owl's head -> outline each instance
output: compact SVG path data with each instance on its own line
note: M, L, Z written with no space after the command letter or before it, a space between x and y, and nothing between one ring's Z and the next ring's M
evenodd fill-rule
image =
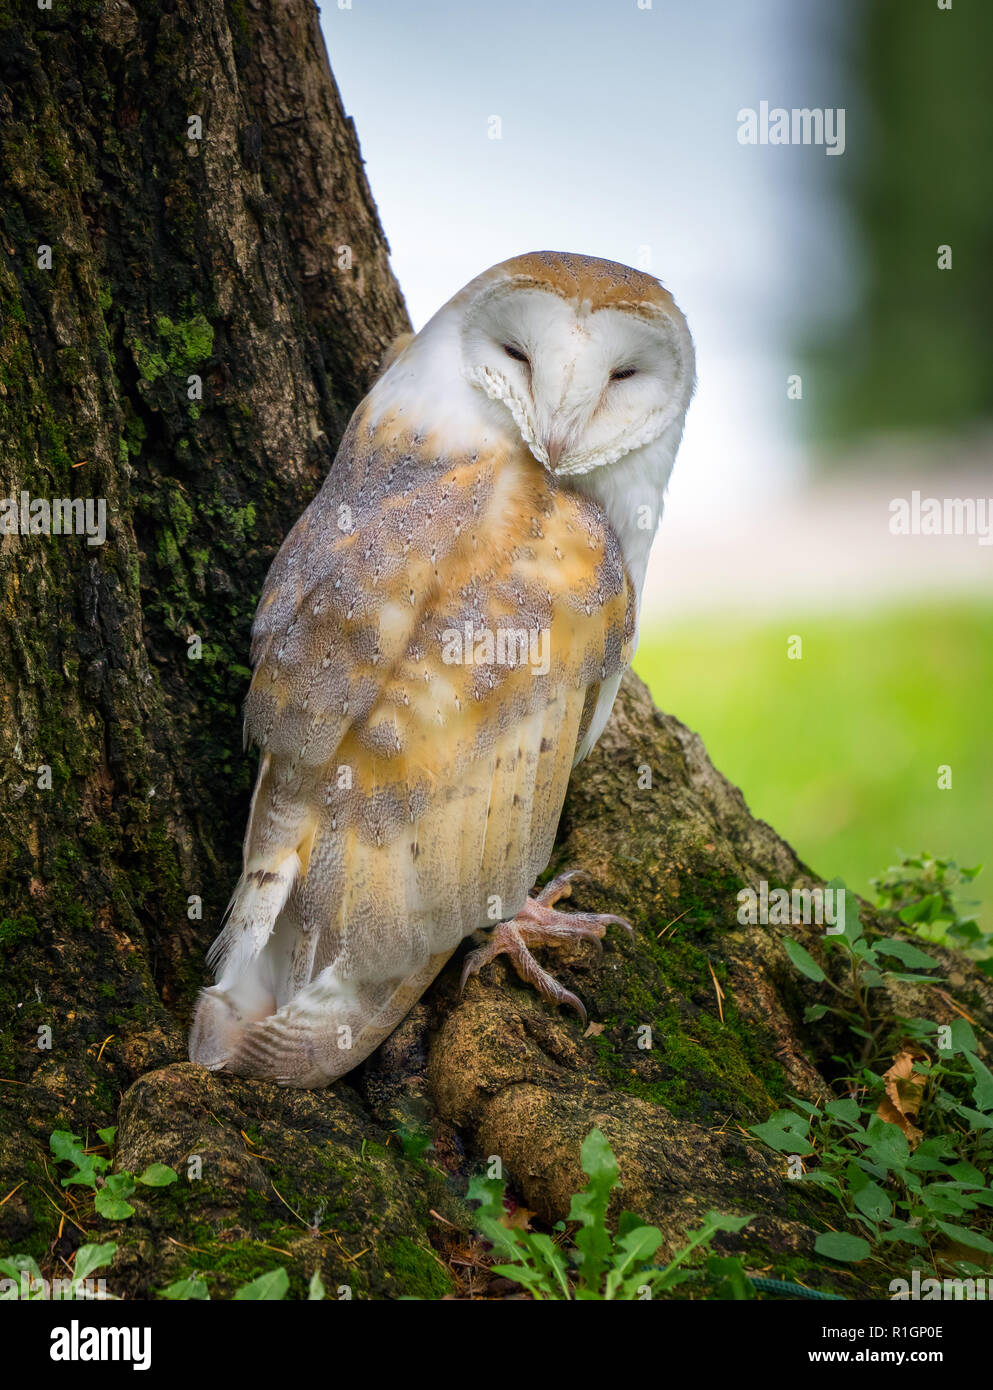
M694 351L686 321L670 295L654 277L616 263L573 254L538 252L505 261L474 280L445 308L458 316L461 373L470 384L501 407L534 455L559 475L581 474L609 464L659 438L674 424L681 426L694 385Z
M399 353L371 396L374 417L390 416L452 451L485 443L526 444L536 458L559 475L580 475L608 465L666 435L670 453L674 453L694 384L694 349L686 321L668 291L653 277L617 263L569 253L537 252L513 258L484 272L453 297Z

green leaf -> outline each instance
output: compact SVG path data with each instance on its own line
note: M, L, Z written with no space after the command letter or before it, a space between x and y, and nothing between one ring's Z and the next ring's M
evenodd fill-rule
M605 1221L611 1194L618 1179L617 1163L608 1141L598 1129L594 1128L584 1141L581 1150L581 1164L590 1179L584 1191L573 1195L568 1220L581 1222L582 1228L575 1235L574 1242L581 1255L579 1270L580 1286L588 1290L599 1289L612 1251L612 1240Z
M649 1264L661 1244L662 1236L658 1228L642 1225L624 1236L618 1243L618 1252L615 1257L613 1268L607 1273L605 1299L614 1300L633 1268L638 1277L636 1282L644 1282L645 1266Z
M162 1290L160 1296L165 1299L173 1301L209 1301L209 1295L206 1282L202 1279L195 1276L191 1276L173 1283Z
M945 1234L959 1243L989 1253L993 1253L993 1242L984 1235L953 1223L947 1223L939 1220L935 1223Z
M910 942L902 938L891 937L881 939L875 943L877 950L888 956L897 958L905 965L912 968L941 969L941 963L933 957L928 955Z
M859 939L863 934L863 928L856 894L847 890L842 879L836 877L830 881L827 887L835 891L835 902L838 903L838 892L844 889L844 932L840 934L850 945Z
M947 1171L944 1164L940 1161L942 1157L950 1157L955 1153L947 1136L938 1136L923 1141L908 1160L907 1166L913 1170L924 1172L943 1172Z
M134 1176L130 1172L125 1171L115 1174L108 1174L104 1180L104 1189L119 1197L129 1197L134 1191L136 1186Z
M892 1202L883 1188L874 1182L870 1181L863 1186L855 1193L853 1198L855 1206L872 1221L878 1221L891 1215L893 1210Z
M617 1227L617 1234L618 1240L631 1232L640 1228L645 1224L643 1218L632 1212L628 1211L623 1211L618 1218Z
M983 1062L972 1051L965 1051L964 1055L976 1079L976 1083L973 1092L973 1099L977 1109L984 1112L993 1112L993 1075Z
M470 1179L467 1195L468 1200L480 1203L480 1213L498 1219L503 1215L504 1183L499 1179L476 1175Z
M714 1294L719 1299L740 1301L751 1300L758 1297L754 1286L746 1274L740 1257L725 1257L710 1255L705 1262L705 1268L715 1285Z
M309 1283L308 1292L308 1301L318 1301L326 1299L326 1291L319 1271L315 1270L312 1275Z
M826 1015L830 1010L828 1005L821 1004L806 1006L803 1017L805 1022L813 1022L818 1021Z
M801 1178L794 1180L809 1184L818 1185L829 1188L840 1196L842 1188L838 1178L834 1175L815 1168L803 1174Z
M841 1232L824 1232L815 1239L815 1250L817 1254L837 1261L854 1262L867 1258L871 1253L871 1247L868 1241L861 1237Z
M734 1216L710 1210L706 1216L703 1229L708 1235L718 1232L728 1232L735 1233L741 1230L755 1219L753 1214L742 1216Z
M594 1127L584 1141L581 1150L581 1167L591 1180L598 1185L598 1190L603 1191L607 1185L612 1189L618 1179L618 1169L617 1162L609 1143L599 1129Z
M504 1183L499 1179L476 1175L470 1181L467 1198L480 1204L474 1224L476 1229L487 1239L499 1254L512 1260L524 1263L527 1257L521 1238L521 1233L504 1225Z
M113 1146L117 1130L117 1126L110 1126L96 1131L99 1138L109 1147Z
M797 1106L807 1115L811 1117L817 1116L820 1112L819 1107L789 1093L787 1097L791 1103ZM792 1112L779 1112L783 1114L789 1114Z
M517 1264L513 1265L491 1265L491 1272L514 1281L529 1289L540 1299L544 1299L545 1278L540 1272L525 1265Z
M748 1127L749 1131L778 1152L802 1155L812 1153L813 1148L806 1136L809 1129L809 1121L791 1111L778 1111L766 1122Z
M108 1174L102 1187L97 1190L94 1200L95 1209L103 1217L113 1220L124 1219L134 1215L134 1209L127 1200L135 1190L135 1179L129 1171L116 1174Z
M142 1174L136 1180L147 1186L154 1187L163 1187L178 1181L178 1175L170 1166L155 1162L148 1166Z
M434 1147L431 1132L420 1132L400 1128L397 1132L400 1138L402 1148L405 1157L415 1162L422 1160L423 1154Z
M21 1274L27 1272L30 1281L37 1281L40 1286L38 1293L39 1298L43 1288L43 1277L35 1259L31 1255L18 1254L0 1259L0 1273L14 1281L17 1287L0 1294L0 1301L21 1301ZM29 1300L33 1296L29 1294Z
M87 1278L96 1270L110 1264L118 1248L116 1242L107 1242L100 1244L86 1244L79 1247L76 1253L73 1269L73 1285Z
M965 1106L954 1106L955 1112L967 1120L970 1130L993 1130L993 1117Z
M556 1243L548 1235L538 1232L524 1234L523 1239L536 1261L541 1265L546 1281L546 1298L569 1300L571 1296L569 1287L567 1265L565 1255Z
M981 940L988 935L983 932L976 921L959 919L949 930L949 934L954 938L963 938L968 942L973 943Z
M871 1181L859 1159L856 1157L849 1160L845 1167L843 1175L844 1181L854 1194ZM840 1149L837 1151L840 1158L847 1150Z
M948 1172L956 1181L984 1188L986 1182L985 1175L974 1165L964 1160L960 1160L949 1168Z
M95 1193L94 1205L98 1214L109 1220L119 1220L128 1218L134 1215L136 1209L123 1198L115 1196L106 1189L100 1189Z
M956 1019L950 1026L951 1052L976 1052L978 1045L975 1034L970 1024L964 1019Z
M861 1112L858 1103L850 1097L845 1097L827 1103L824 1108L827 1114L848 1123L855 1124L860 1124Z
M854 953L860 960L873 966L881 966L881 962L874 945L870 944L866 939L860 938L854 942L852 949Z
M643 1225L626 1234L618 1243L619 1248L612 1269L607 1273L605 1299L614 1299L632 1281L635 1287L644 1282L645 1266L649 1264L663 1240L659 1228ZM633 1281L628 1278L633 1268Z
M923 1188L920 1197L928 1211L944 1215L960 1216L967 1208L954 1189L947 1189L941 1184L929 1184Z
M69 1162L78 1167L85 1159L82 1147L81 1137L66 1131L54 1131L50 1137L50 1150L58 1162Z
M908 1222L900 1221L892 1221L888 1230L881 1232L880 1240L887 1242L899 1242L906 1243L919 1247L927 1247L927 1242L916 1227L911 1226Z
M824 971L804 948L791 938L783 937L783 945L790 959L796 968L807 977L817 983L825 981L827 977Z
M66 1131L54 1131L50 1137L50 1149L57 1161L71 1164L74 1170L69 1176L61 1180L63 1188L75 1184L97 1187L97 1176L110 1168L110 1160L102 1156L88 1155L83 1151L81 1137Z
M867 1131L868 1142L865 1155L889 1169L902 1167L907 1163L909 1156L909 1144L901 1129L895 1124L887 1123L877 1116L872 1116Z
M235 1291L233 1297L235 1301L278 1301L285 1298L289 1288L289 1277L285 1268L278 1267L264 1273Z
M630 1259L649 1261L662 1243L662 1233L656 1226L643 1225L638 1228L626 1234L618 1243Z
M706 1247L718 1231L737 1232L754 1219L754 1214L737 1217L710 1210L706 1214L703 1224L688 1236L687 1242L674 1256L665 1269L652 1271L650 1278L642 1282L650 1282L654 1290L667 1291L691 1276L688 1272L680 1271L679 1266L684 1263L695 1250L702 1246Z
M0 1268L6 1276L17 1279L22 1271L27 1271L34 1277L39 1279L43 1277L34 1257L24 1254L19 1254L7 1257L0 1257Z
M907 925L913 925L920 922L929 922L937 920L942 914L943 901L940 894L927 894L916 902L909 904L898 913L899 918Z
M889 1171L889 1167L885 1164L872 1162L864 1156L860 1156L855 1161L858 1167L876 1179L885 1180Z

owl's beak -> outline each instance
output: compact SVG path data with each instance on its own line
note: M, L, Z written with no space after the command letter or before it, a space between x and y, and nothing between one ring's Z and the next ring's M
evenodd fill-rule
M552 471L556 468L565 450L566 444L566 440L562 436L550 435L546 441L545 447L548 460L548 466Z

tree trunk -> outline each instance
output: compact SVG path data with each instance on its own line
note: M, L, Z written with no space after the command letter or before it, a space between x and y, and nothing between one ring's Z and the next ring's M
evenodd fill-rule
M282 538L326 474L345 424L390 340L409 326L349 121L331 78L314 8L304 0L130 4L101 0L0 19L0 134L3 156L0 376L1 494L13 497L106 499L107 539L99 546L80 536L3 535L3 933L18 962L5 987L21 1028L12 1057L22 1056L24 1029L50 1024L56 1041L47 1064L54 1069L106 1023L117 1029L187 1002L203 973L202 950L235 880L252 765L241 753L240 717L251 620L263 576ZM57 964L73 995L35 991ZM38 269L39 246L51 246L51 269Z
M187 1274L202 1273L215 1296L280 1263L299 1297L312 1270L365 1296L439 1295L452 1287L451 1268L437 1255L468 1234L464 1178L496 1153L516 1193L546 1222L566 1215L582 1137L596 1121L619 1152L627 1205L662 1225L669 1247L707 1206L759 1214L748 1235L755 1259L837 1285L841 1276L816 1265L812 1234L825 1224L820 1199L794 1190L778 1158L741 1137L790 1093L825 1096L832 1039L814 1037L802 1022L804 999L775 930L736 924L736 892L744 882L814 882L786 844L756 820L686 729L655 711L643 687L629 677L603 742L573 782L556 859L592 870L596 886L582 902L629 915L637 938L610 942L600 962L579 950L562 977L583 996L599 1034L549 1010L498 964L458 997L454 963L376 1056L328 1092L302 1093L210 1074L185 1062L185 1033L208 946L237 875L254 759L240 749L250 623L265 572L281 540L326 475L345 424L390 340L408 326L350 120L343 113L310 0L56 0L55 9L0 14L0 449L0 496L106 500L106 535L0 535L3 749L0 1032L0 1254L26 1252L55 1269L84 1241L117 1241L111 1288L142 1297ZM57 1182L48 1149L53 1129L88 1135L117 1123L115 1167L136 1173L155 1160L177 1168L178 1185L132 1198L137 1214L115 1224ZM962 995L975 1017L989 1017L989 982L961 962ZM956 1016L932 998L935 1017Z

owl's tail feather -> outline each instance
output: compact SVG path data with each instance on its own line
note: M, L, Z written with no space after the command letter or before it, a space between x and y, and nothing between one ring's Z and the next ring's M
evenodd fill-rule
M201 990L197 1003L189 1039L189 1055L191 1060L214 1070L222 1069L236 1048L243 1033L253 1022L268 1017L275 1006L275 995L267 984L264 971L251 967L231 989L217 985Z
M240 1027L227 1033L230 1050L224 1061L216 1064L242 1076L271 1080L287 1086L309 1088L322 1087L349 1071L370 1054L401 1022L453 953L449 949L435 954L404 979L366 984L340 977L334 966L324 970L311 984L270 1016L249 1021L242 1019ZM193 1058L211 1064L204 1055Z
M247 965L263 950L298 879L302 868L301 860L297 851L290 851L276 864L265 864L244 872L236 887L226 911L221 931L208 951L207 960L219 985L223 985L239 977Z

